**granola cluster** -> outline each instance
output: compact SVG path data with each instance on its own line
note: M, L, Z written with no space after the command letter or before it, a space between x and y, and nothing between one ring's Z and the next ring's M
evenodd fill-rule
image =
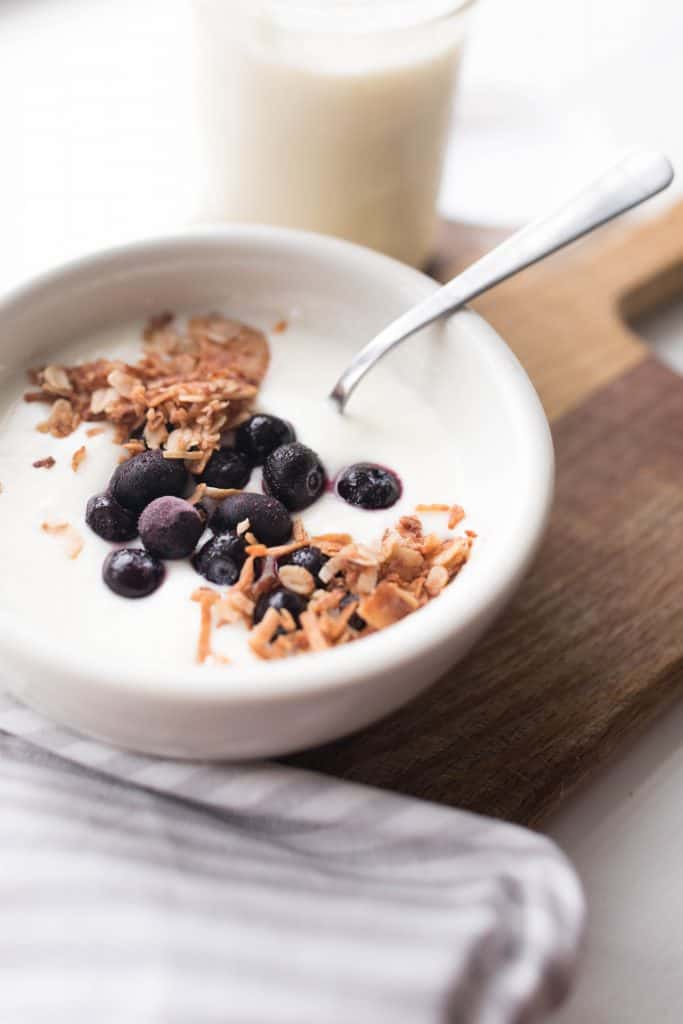
M239 527L248 543L246 560L237 583L224 594L207 587L198 588L191 597L201 606L201 624L197 655L198 661L226 660L213 654L211 645L212 629L242 621L249 629L249 647L259 657L266 660L282 658L309 651L318 651L345 644L391 626L438 596L467 562L476 535L471 531L444 539L435 533L425 533L418 515L403 516L394 527L386 530L377 549L355 542L349 534L331 534L309 537L300 519L295 521L293 539L289 544L269 548L257 541L246 519ZM259 598L280 585L309 600L297 623L289 610L270 607L258 623L253 619ZM308 544L318 548L329 558L320 571L321 589L309 571L297 565L277 565L277 560ZM460 506L437 506L448 512L450 530L465 517Z
M183 459L191 472L201 474L214 450L219 447L222 433L235 427L247 417L269 363L269 348L265 336L258 330L216 314L190 319L185 330L180 329L171 314L164 314L150 320L143 334L143 355L134 365L118 360L100 359L72 366L49 365L30 373L37 390L25 394L25 400L51 403L49 416L37 429L60 439L72 433L82 421L107 421L115 427L115 443L122 443L130 456L147 448L163 448L165 458Z

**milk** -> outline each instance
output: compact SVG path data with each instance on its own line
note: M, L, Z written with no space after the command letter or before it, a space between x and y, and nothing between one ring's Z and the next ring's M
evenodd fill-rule
M113 594L101 579L102 562L114 546L92 533L83 520L87 498L104 490L121 454L109 428L99 436L87 437L88 423L63 440L36 431L36 425L47 417L49 406L22 401L29 384L23 373L8 380L0 391L0 479L4 529L0 533L0 604L11 608L35 630L36 642L46 647L66 641L76 650L105 659L105 663L125 663L157 669L161 686L164 668L194 666L200 609L190 598L196 587L209 584L195 572L188 560L166 562L167 576L159 590L144 599L130 600ZM452 481L457 477L451 437L426 403L391 372L377 376L386 382L356 397L353 414L342 417L325 396L336 364L333 340L320 338L310 327L294 322L285 333L270 336L272 362L259 396L258 408L292 420L299 439L318 452L331 477L353 461L376 461L398 472L405 488L401 500L390 509L372 512L348 505L330 491L301 515L309 533L348 532L361 542L378 542L384 529L422 503L467 501L461 490L455 495ZM52 362L66 364L105 356L135 361L140 357L142 324L133 323L89 337L49 356ZM235 624L214 631L213 649L238 664L253 661L244 625ZM78 530L85 544L77 559L69 559L65 537L42 532L44 521L68 522ZM447 535L445 514L423 515L425 527ZM83 444L87 455L76 472L71 467L71 456ZM34 468L32 462L50 456L57 461L51 469ZM248 490L260 491L260 470L253 471ZM403 412L392 419L385 414L388 406ZM226 686L230 681L230 666L226 666ZM255 322L266 331L270 324Z
M455 81L461 54L463 26L461 16L449 14L456 4L430 0L424 5L402 2L387 4L348 3L278 4L241 3L237 0L195 0L198 108L206 139L203 219L265 222L334 234L374 248L413 265L424 264L432 245L436 220L435 209Z

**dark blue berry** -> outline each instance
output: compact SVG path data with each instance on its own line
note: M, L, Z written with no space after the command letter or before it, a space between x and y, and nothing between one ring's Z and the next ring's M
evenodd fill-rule
M282 445L295 441L296 437L295 432L291 424L279 417L263 414L256 414L238 427L235 437L235 445L247 458L252 465L262 465L270 453Z
M139 520L139 531L143 544L148 551L160 558L175 559L187 557L193 552L204 528L201 517L194 506L184 499L172 496L164 496L154 500L144 509Z
M221 586L232 586L238 579L242 565L246 559L245 545L243 540L235 534L224 533L208 540L193 557L192 563L197 572L211 582Z
M278 561L278 566L293 565L301 567L307 570L314 577L317 587L323 587L326 585L319 579L319 573L323 566L329 559L320 549L314 546L307 546L298 549L285 556L281 557Z
M351 616L348 624L355 630L359 631L365 628L367 624L365 620L355 611ZM358 600L357 596L348 592L339 604L339 609L341 610L352 602L357 602Z
M279 500L290 511L303 510L317 500L326 487L327 475L318 455L311 449L298 442L281 446L271 453L266 460L263 471L263 482L265 491Z
M239 494L231 495L218 504L209 520L209 527L215 534L221 534L227 531L235 531L238 525L246 519L249 519L250 530L260 542L268 546L276 546L287 542L291 536L292 524L288 511L281 503L274 498L251 492L244 492Z
M251 474L251 466L247 459L241 453L230 447L222 447L213 453L200 479L210 487L221 488L236 488L240 489L246 486Z
M123 548L112 551L105 560L102 572L103 578L108 587L118 595L129 598L139 598L149 595L159 587L164 578L165 570L162 562L142 548Z
M117 467L110 481L109 492L123 507L140 512L154 499L166 495L178 496L182 494L187 483L188 476L182 459L165 459L160 449L150 449L133 456Z
M256 603L253 618L254 625L261 621L270 607L279 610L285 609L290 612L298 626L300 622L300 616L307 606L307 602L305 598L293 592L283 588L279 588L261 596Z
M401 496L402 486L399 477L390 470L380 465L365 462L355 464L344 470L337 479L336 488L338 495L348 503L370 510L385 509L395 504Z
M131 540L137 536L138 530L136 513L123 507L109 494L102 494L91 497L88 501L86 507L86 522L97 535L108 541L115 542L122 542Z

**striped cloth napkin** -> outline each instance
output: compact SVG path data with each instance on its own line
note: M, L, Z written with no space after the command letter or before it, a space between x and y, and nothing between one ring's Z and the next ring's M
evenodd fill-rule
M0 697L0 1020L4 1024L60 1024L352 1024L510 1024L537 1020L564 997L572 976L583 919L583 898L573 871L551 842L531 832L457 811L269 763L238 766L164 761L118 751L60 729L8 698Z

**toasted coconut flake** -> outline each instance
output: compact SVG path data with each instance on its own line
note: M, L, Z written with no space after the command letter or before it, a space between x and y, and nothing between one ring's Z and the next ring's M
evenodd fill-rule
M297 625L292 615L285 607L279 610L281 625L288 633L296 631Z
M442 565L433 565L430 569L424 583L424 587L431 598L436 597L448 583L449 579L448 572Z
M118 398L118 394L114 388L108 387L99 387L92 392L90 400L90 412L94 415L99 415L105 412Z
M47 420L37 426L37 430L43 433L49 433L56 438L63 438L72 433L80 423L80 418L73 408L70 402L64 398L58 398L53 404Z
M255 557L251 554L245 561L242 567L239 578L233 588L243 591L248 591L254 583L255 577Z
M329 584L340 571L344 568L345 562L343 558L338 554L330 557L328 561L320 568L318 575L320 580L325 584Z
M77 472L80 466L85 459L87 454L85 445L81 445L73 454L71 460L72 471Z
M341 601L345 595L345 591L340 589L329 591L321 589L315 591L309 603L309 609L317 614L337 608Z
M127 398L131 398L141 383L139 379L123 369L117 367L110 372L107 378L107 383L121 396Z
M255 534L251 531L247 530L244 535L246 543L250 545L257 545L260 543L257 538Z
M442 566L451 574L455 572L462 566L469 556L470 544L467 538L458 537L444 545L443 549L433 558L433 565Z
M281 558L297 550L302 547L306 546L306 542L302 541L293 541L285 544L272 547L266 549L268 555L276 559Z
M60 536L64 536L67 556L72 560L77 558L83 548L84 543L80 534L72 525L67 522L52 522L46 521L41 524L41 529L48 534Z
M196 658L199 664L204 663L211 653L212 608L220 598L219 594L210 588L200 587L191 594L191 600L199 603L201 611L200 626Z
M449 510L448 529L454 529L465 517L464 509L459 505L456 504L451 506Z
M139 440L135 439L127 442L122 446L127 453L127 457L132 457L145 451L145 444Z
M284 565L279 570L279 574L280 580L286 588L300 595L305 596L312 594L315 587L315 582L313 576L304 567L293 565Z
M280 625L280 617L276 609L270 607L266 612L263 618L251 631L249 637L249 644L252 650L260 657L265 658L269 657L268 647L276 632Z
M200 461L204 458L204 454L200 451L194 451L172 450L165 449L163 452L163 458L170 460L182 460L188 462Z
M50 469L56 464L56 460L51 456L36 460L31 464L35 468L41 468Z
M404 581L408 582L420 575L424 567L424 558L420 551L400 541L392 546L388 556L384 562L384 573L394 573Z
M421 503L416 505L415 512L421 513L425 513L448 512L450 507L447 503L435 503L423 504Z
M308 535L301 518L297 517L293 523L292 536L294 541L299 542L308 543Z
M388 581L381 581L373 593L361 601L358 611L359 615L370 625L376 629L384 629L403 618L419 607L417 599L409 592Z
M350 620L356 612L359 602L357 601L350 602L342 609L334 617L328 613L321 617L321 628L329 641L334 644L340 640L346 631Z
M371 594L377 586L378 580L378 568L368 568L359 573L353 585L353 590L360 595Z
M220 501L234 494L241 493L241 490L236 488L219 488L205 485L204 496L214 501Z
M329 644L322 632L320 622L317 616L312 611L308 610L301 614L300 619L302 629L308 641L309 646L312 651L320 651L328 648Z
M233 588L226 599L230 601L230 606L250 622L253 616L255 608L255 602L240 590Z
M246 518L237 524L236 531L237 535L240 536L247 534L250 529L250 519Z
M245 550L248 555L258 557L265 557L269 553L269 549L264 545L260 543L256 543L252 544L248 544Z
M40 382L44 391L54 395L69 395L73 389L68 375L66 371L63 367L55 365L47 365L39 375Z
M86 437L91 438L105 433L105 427L93 427L86 430Z

